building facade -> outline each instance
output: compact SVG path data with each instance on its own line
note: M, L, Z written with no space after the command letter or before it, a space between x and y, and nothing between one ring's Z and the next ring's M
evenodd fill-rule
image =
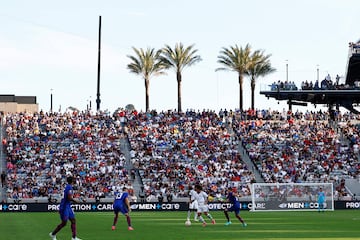
M0 95L0 111L4 113L11 113L26 112L35 113L33 112L38 112L39 108L38 104L36 101L36 96L25 96L5 95Z

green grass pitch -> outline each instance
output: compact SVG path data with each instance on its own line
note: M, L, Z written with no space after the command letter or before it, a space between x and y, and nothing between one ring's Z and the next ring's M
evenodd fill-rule
M215 211L211 212L217 222L213 226L207 218L208 225L204 227L198 222L193 221L190 227L185 227L186 212L132 212L131 214L134 231L128 231L125 217L120 215L116 231L111 229L113 218L113 212L102 212L94 213L76 212L78 237L84 240L118 240L122 239L131 240L214 240L227 239L231 240L246 239L264 239L268 240L277 239L285 240L296 239L318 239L345 240L360 239L360 211L354 210L337 210L322 213L314 212L244 212L240 213L249 225L245 228L235 219L233 213L229 213L233 224L229 226L224 226L225 218L221 211ZM0 213L0 239L5 240L50 240L48 235L59 222L59 215L55 212L49 213ZM66 227L57 234L57 240L71 240L70 223Z

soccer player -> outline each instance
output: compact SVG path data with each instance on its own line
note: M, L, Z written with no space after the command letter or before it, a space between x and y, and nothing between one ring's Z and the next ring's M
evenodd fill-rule
M234 211L236 218L242 223L243 227L246 227L247 225L244 220L243 220L239 214L240 212L240 202L238 201L238 197L231 187L229 187L228 190L227 201L231 203L232 203L232 207L224 209L224 213L227 220L228 221L224 224L227 226L231 224L231 223L228 212L230 211Z
M318 194L318 212L323 211L324 213L325 203L324 205L325 201L325 193L324 193L322 188L320 186Z
M128 226L128 230L132 231L133 230L134 230L131 224L131 219L129 213L131 210L130 203L128 197L129 195L126 187L123 187L122 191L119 190L121 189L117 189L114 193L114 197L113 208L115 216L113 221L112 230L115 230L118 219L119 212L121 212L126 218Z
M202 186L198 185L196 185L195 188L196 193L195 198L198 203L197 214L198 218L202 223L202 224L205 228L206 224L206 223L203 217L202 216L202 212L206 216L211 220L212 224L213 224L217 223L215 221L209 212L208 205L208 194L202 190Z
M191 213L193 210L194 212L194 221L198 221L197 214L198 203L196 199L195 200L195 195L197 194L195 190L190 186L189 187L189 194L188 192L189 198L189 202L188 207L189 207L187 215L187 220L190 221Z
M68 176L67 179L67 184L64 190L64 195L61 201L59 211L61 222L53 231L49 233L49 236L53 239L51 240L56 240L56 235L62 228L66 226L68 220L70 220L71 224L72 238L72 240L82 240L79 238L77 238L76 223L75 215L71 207L71 203L73 202L75 203L79 203L79 201L74 199L73 196L73 189L72 185L74 180L72 176Z

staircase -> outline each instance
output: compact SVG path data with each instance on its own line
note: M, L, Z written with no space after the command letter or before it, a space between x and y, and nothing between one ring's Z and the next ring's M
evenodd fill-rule
M238 147L237 149L239 153L241 156L242 160L246 165L251 172L253 172L254 176L255 176L255 180L257 183L261 183L264 182L264 181L261 175L247 153L246 149L243 147L241 139L239 139ZM233 138L236 137L234 132L231 126L227 121L225 125L229 133Z
M261 175L247 153L246 149L245 149L240 141L238 146L238 150L242 158L242 159L247 166L250 171L254 174L256 182L259 183L263 183L264 181Z
M134 168L132 163L131 162L130 145L129 141L127 137L123 137L125 138L121 138L120 143L120 149L121 151L124 155L126 159L125 168L128 172L130 175L131 171L135 171L135 177L136 178L132 179L132 184L134 191L135 195L139 198L138 194L142 186L142 183L141 178L138 171L135 169Z
M345 185L347 189L351 194L354 198L355 199L360 199L360 178L356 179L346 179L345 181Z
M6 159L4 151L4 147L2 141L5 135L4 132L3 123L2 125L2 121L0 118L0 174L4 171L6 174ZM1 184L0 187L0 203L6 201L6 186L4 187L3 188Z

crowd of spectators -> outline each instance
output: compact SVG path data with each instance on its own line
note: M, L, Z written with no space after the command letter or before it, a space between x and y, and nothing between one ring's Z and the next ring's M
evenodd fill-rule
M359 41L355 43L353 42L349 42L349 47L351 50L353 54L360 54L360 43Z
M298 90L297 86L296 85L292 80L292 82L290 81L281 81L279 80L278 82L274 82L270 85L271 89L271 91L286 90Z
M186 198L188 187L199 182L214 200L224 200L225 190L229 187L235 187L241 190L242 195L250 196L249 183L254 180L253 174L242 161L238 148L238 143L232 136L225 125L224 117L231 112L225 110L217 114L212 111L205 111L201 112L189 111L181 115L175 112L166 112L147 114L140 114L129 123L128 133L132 149L131 153L133 165L140 170L146 197L148 201L156 200L165 196L175 198Z
M355 82L355 86L351 86L339 83L341 76L337 75L336 74L335 81L333 81L329 73L323 80L319 81L320 80L310 81L306 80L301 82L301 86L300 89L303 90L349 90L353 89L358 88L358 87ZM277 82L273 82L270 86L271 91L277 91L281 90L290 91L294 91L298 90L298 88L294 82L288 81L280 81L280 80Z
M89 112L53 113L22 113L5 115L3 121L6 137L2 142L6 155L7 167L6 171L7 197L17 200L46 198L53 202L61 193L65 177L70 174L76 177L76 196L85 200L97 200L104 197L110 197L112 189L116 186L126 186L131 189L136 169L142 180L141 192L131 192L134 201L137 194L143 201L173 201L174 199L187 198L188 187L196 183L201 183L213 200L222 201L225 197L225 190L229 187L237 188L242 196L250 196L250 183L255 182L254 171L245 164L239 151L239 144L243 145L265 182L335 182L339 197L346 195L343 178L354 178L360 175L358 155L360 137L358 126L353 123L358 120L356 115L349 113L337 115L338 127L330 124L328 112L298 112L261 110L237 111L222 110L218 113L208 110L198 111L188 110L182 114L175 111L151 112L147 113L132 111L124 111L111 115L103 113L90 114ZM121 150L121 140L130 140L131 172L125 166L127 160Z
M301 182L332 182L337 186L335 195L339 197L347 196L343 180L346 178L356 178L360 173L360 167L358 151L358 134L354 132L355 126L350 120L355 118L353 114L343 115L339 114L338 119L344 124L338 124L339 128L335 128L328 120L330 116L326 113L322 113L310 114L312 113L299 114L287 112L286 120L280 121L252 121L245 123L233 122L233 126L252 160L266 182L278 182L282 183ZM353 143L349 145L347 143L350 139Z
M320 83L319 80L316 80L314 84L312 81L308 82L307 80L302 82L301 87L302 90L334 90L347 89L351 89L355 87L353 85L352 88L350 86L346 86L343 84L339 84L340 77L338 74L336 77L336 81L333 81L330 75L328 74Z
M114 119L104 114L89 115L88 113L42 113L31 113L9 114L4 117L3 123L6 134L6 139L3 144L6 155L7 166L7 197L15 199L47 199L55 201L57 196L61 195L62 184L67 175L73 175L76 179L76 197L99 200L107 196L114 186L125 185L131 186L126 168L124 168L125 158L120 149L120 138L124 137L119 119Z

